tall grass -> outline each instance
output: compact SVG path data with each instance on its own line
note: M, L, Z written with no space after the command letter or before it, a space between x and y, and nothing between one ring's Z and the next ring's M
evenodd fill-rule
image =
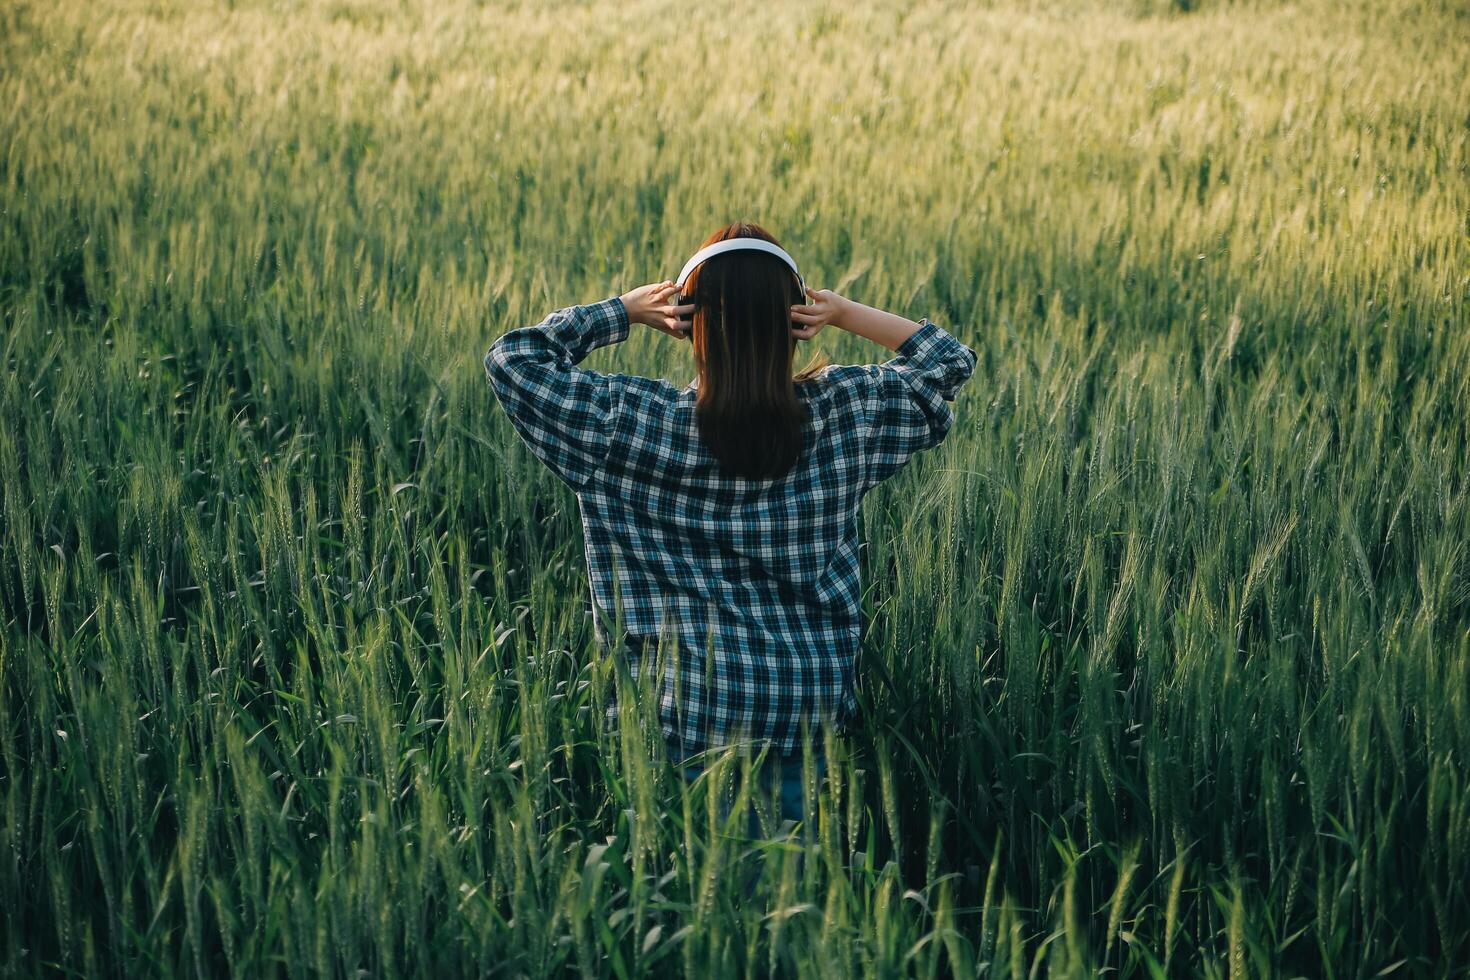
M830 5L11 2L0 9L0 801L0 969L7 975L1038 975L1445 975L1470 963L1470 532L1466 13L1457 3ZM597 723L617 674L592 652L576 500L519 443L484 382L479 356L502 331L670 274L711 227L742 215L771 226L817 284L945 324L981 355L949 439L865 500L863 724L827 747L834 763L811 826L750 843L721 827L711 794L745 792L750 768L731 756L690 786L665 764L644 702L627 697L615 732ZM590 364L688 380L688 353L649 330ZM820 340L836 360L877 361L884 353L830 330Z

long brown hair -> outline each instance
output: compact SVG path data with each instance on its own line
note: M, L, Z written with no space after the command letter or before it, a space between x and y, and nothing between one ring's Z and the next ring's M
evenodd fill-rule
M796 276L778 257L765 253L741 250L716 256L697 267L682 289L683 303L695 303L691 337L698 373L697 422L705 444L727 475L756 479L776 478L788 473L800 457L808 415L794 388L827 365L826 358L817 353L795 378L791 371L797 340L791 334L790 305L807 302ZM713 233L700 247L733 238L756 238L780 245L770 233L753 222L734 222Z

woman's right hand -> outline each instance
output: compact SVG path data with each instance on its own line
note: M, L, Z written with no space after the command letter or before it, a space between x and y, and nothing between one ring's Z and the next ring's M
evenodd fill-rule
M829 324L841 327L839 321L847 307L849 301L830 289L816 290L807 285L806 291L811 303L791 306L792 335L799 339L811 339L822 329Z

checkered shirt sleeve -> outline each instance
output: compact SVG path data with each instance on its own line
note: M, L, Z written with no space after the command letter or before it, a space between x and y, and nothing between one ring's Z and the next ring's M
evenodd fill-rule
M566 483L580 490L595 476L609 450L619 399L619 376L576 367L592 350L626 340L630 327L626 309L618 296L597 303L554 310L539 324L509 331L492 344L483 359L487 376L507 416L532 452Z
M864 489L870 489L897 473L916 453L939 445L954 422L952 403L978 362L974 351L925 317L915 332L897 348L895 357L883 363L839 366L829 369L826 375L846 390L859 404L865 461Z

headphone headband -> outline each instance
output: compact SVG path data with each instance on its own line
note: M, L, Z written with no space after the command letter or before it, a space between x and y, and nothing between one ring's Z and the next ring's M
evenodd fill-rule
M763 239L743 237L720 241L699 250L685 264L675 284L681 289L697 266L715 256L737 250L750 250L759 251L774 255L782 260L796 276L801 287L803 298L805 297L805 283L793 258L781 247Z

